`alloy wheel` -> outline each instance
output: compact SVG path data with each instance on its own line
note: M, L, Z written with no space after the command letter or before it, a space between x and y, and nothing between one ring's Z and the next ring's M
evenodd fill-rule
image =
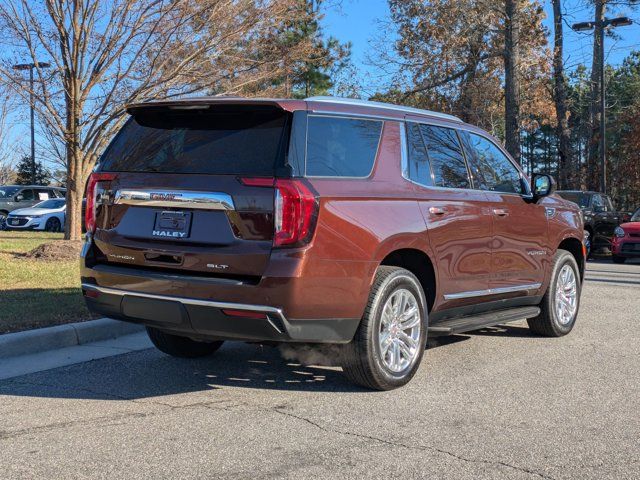
M577 310L577 279L573 269L570 265L565 264L560 271L556 280L555 303L555 310L558 321L563 325L568 325L573 319Z
M422 325L419 303L413 293L406 289L397 289L385 302L382 312L378 340L382 362L386 368L395 373L401 372L413 364L419 353L420 338Z

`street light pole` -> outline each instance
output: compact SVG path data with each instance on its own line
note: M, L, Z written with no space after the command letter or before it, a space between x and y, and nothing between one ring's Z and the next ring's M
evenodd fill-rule
M607 173L606 162L606 96L605 61L604 38L605 29L630 25L634 22L628 17L619 17L611 19L606 19L596 18L595 21L575 23L571 28L576 31L589 31L594 29L598 30L600 41L597 52L600 69L600 79L599 77L600 89L599 108L600 112L599 135L599 159L601 175L600 182L600 188L602 193L607 193L607 184L606 177Z
M34 62L36 63L22 64L13 65L14 70L29 70L30 92L29 90L30 106L30 111L31 155L31 183L36 184L36 171L35 148L35 125L34 102L34 79L33 68L46 68L50 67L50 64L43 62Z

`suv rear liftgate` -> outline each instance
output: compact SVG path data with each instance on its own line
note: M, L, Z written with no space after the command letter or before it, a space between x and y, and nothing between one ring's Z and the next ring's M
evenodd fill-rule
M296 260L283 251L273 256L272 251L306 244L313 232L318 208L316 196L304 179L294 179L286 161L293 114L274 105L250 104L140 106L130 110L132 117L111 144L101 159L98 171L90 176L87 193L87 230L91 239L84 252L86 265L92 270L83 279L83 289L92 309L115 318L134 319L188 333L193 337L221 334L247 340L256 339L326 341L348 341L357 327L357 319L344 320L288 321L280 308L265 306L286 304L286 297L295 294L296 284L283 277L295 276ZM269 265L272 271L268 278L263 278ZM234 301L219 302L217 295ZM259 293L250 287L260 285ZM231 317L242 317L235 323Z

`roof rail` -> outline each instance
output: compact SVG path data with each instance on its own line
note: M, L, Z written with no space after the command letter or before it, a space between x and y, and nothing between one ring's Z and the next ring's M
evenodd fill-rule
M425 115L442 118L448 120L462 123L461 119L455 116L443 113L411 107L397 105L381 102L356 99L327 96L314 96L304 99L307 101L322 102L352 105L367 107L372 107L419 115Z

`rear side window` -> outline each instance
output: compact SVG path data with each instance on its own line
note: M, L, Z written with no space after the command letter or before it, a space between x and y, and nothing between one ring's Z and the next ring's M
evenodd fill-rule
M462 136L465 142L468 154L467 158L474 180L474 184L476 189L507 193L515 193L520 194L524 193L523 188L523 183L519 171L501 150L493 143L484 137L466 132L462 132Z
M321 116L308 116L306 167L306 176L335 177L366 177L370 175L374 164L382 129L382 121L374 120Z
M42 201L47 200L51 198L55 198L54 194L53 196L53 191L49 189L36 189L35 191L36 199Z
M204 110L143 110L131 118L115 138L101 159L101 170L121 172L154 172L169 173L259 175L272 176L276 168L284 164L284 153L288 136L286 112L270 106L217 105Z
M422 124L420 128L427 150L430 163L433 174L433 184L436 186L454 188L469 188L470 184L466 164L456 130L453 129Z
M422 185L429 186L433 184L427 151L420 132L420 127L418 124L409 122L407 125L408 151L408 178L413 181Z

